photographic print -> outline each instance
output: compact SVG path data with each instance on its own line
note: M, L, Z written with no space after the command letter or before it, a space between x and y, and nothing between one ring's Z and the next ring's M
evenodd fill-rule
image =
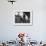
M15 14L15 22L14 20L15 24L16 25L32 25L32 12L28 11L16 11Z

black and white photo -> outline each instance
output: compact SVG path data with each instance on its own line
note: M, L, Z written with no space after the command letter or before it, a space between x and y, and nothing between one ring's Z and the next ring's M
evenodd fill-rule
M20 11L22 12L17 11L16 13L15 11L15 22L14 20L15 24L16 25L32 25L32 12L28 11Z

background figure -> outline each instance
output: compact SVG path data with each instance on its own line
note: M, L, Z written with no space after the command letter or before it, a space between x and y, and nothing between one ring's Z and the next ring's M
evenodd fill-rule
M15 15L15 23L23 23L23 20L18 11L18 15Z
M23 16L24 23L30 23L30 12L22 12L24 13Z

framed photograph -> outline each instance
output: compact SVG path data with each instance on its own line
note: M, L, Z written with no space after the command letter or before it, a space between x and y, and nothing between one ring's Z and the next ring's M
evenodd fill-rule
M32 19L33 15L32 17L32 11L28 10L26 11L16 11L15 13L14 20L14 24L17 26L31 26L33 21Z

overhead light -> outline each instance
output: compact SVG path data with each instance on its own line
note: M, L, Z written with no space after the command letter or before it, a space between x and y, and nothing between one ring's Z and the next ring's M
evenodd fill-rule
M8 0L8 2L11 2L12 4L17 1L14 0Z

